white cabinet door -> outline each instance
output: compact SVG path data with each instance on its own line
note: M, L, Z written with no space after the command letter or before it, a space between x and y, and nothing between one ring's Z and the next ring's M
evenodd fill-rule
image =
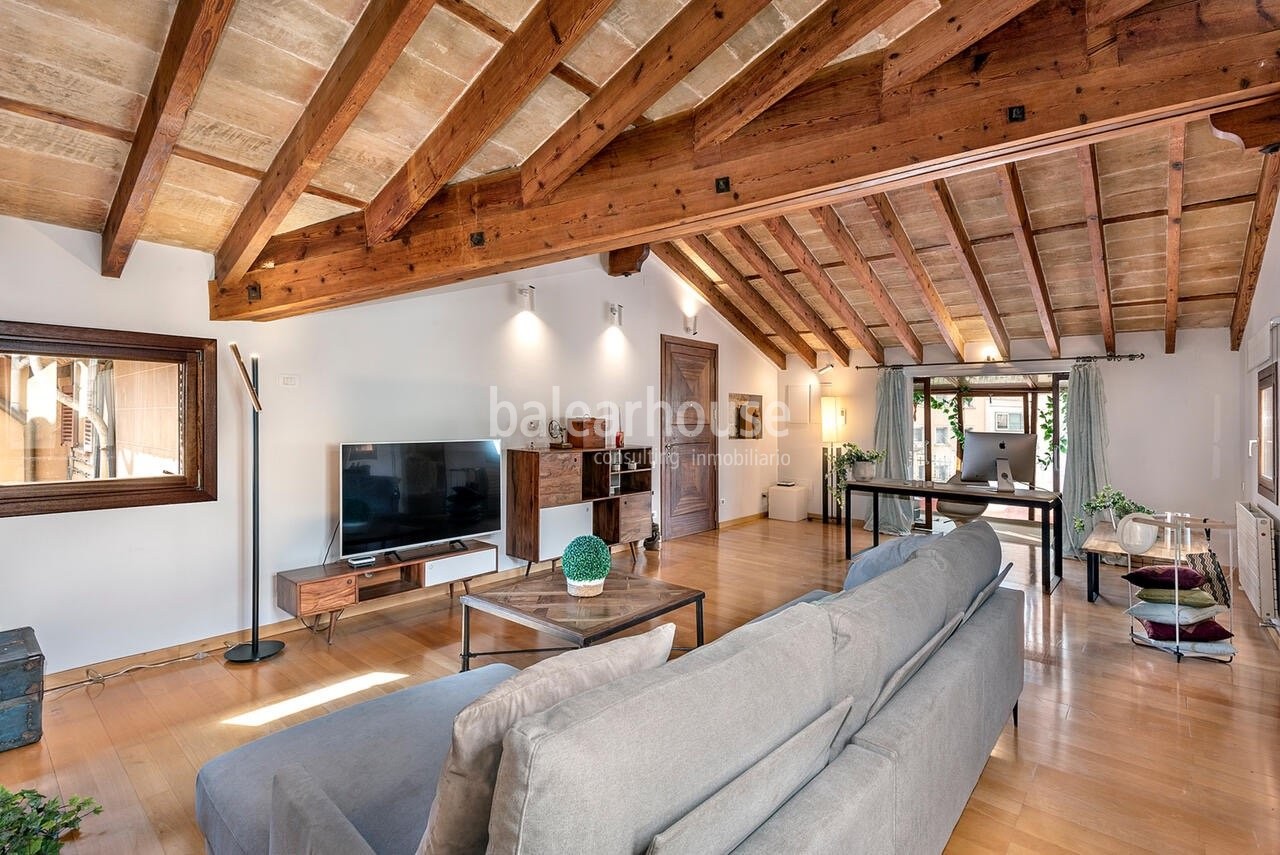
M547 561L561 556L570 541L577 536L592 534L592 503L577 504L540 510L539 553L539 561Z

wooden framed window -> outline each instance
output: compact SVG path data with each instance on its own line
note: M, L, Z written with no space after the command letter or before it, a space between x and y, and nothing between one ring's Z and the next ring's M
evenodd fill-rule
M216 341L209 339L0 321L0 366L7 374L0 386L0 517L216 500Z
M1258 374L1258 432L1257 436L1258 486L1258 493L1274 503L1277 498L1277 379L1277 366L1273 364Z

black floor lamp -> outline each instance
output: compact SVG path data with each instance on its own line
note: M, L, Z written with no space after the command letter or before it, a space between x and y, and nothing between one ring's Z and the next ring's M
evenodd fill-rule
M224 653L227 661L237 663L247 663L261 661L276 655L285 648L284 642L276 640L260 641L260 548L259 425L261 405L258 393L258 359L256 355L251 356L248 370L236 344L231 342L230 349L235 358L248 393L252 410L252 623L251 641L233 646Z

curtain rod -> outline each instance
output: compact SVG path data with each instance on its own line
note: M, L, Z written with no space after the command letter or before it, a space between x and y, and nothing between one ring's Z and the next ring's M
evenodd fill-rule
M949 368L1006 366L1032 363L1039 364L1065 362L1078 363L1133 361L1145 359L1145 353L1132 353L1128 354L1082 356L1065 359L1041 358L1031 358L979 361L916 363L863 366L855 366L856 370L873 370L915 368Z

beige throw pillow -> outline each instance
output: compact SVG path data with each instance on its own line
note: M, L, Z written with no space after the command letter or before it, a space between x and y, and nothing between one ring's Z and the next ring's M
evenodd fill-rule
M424 836L418 848L419 855L466 855L485 852L494 787L506 732L519 718L548 709L565 699L630 674L656 667L668 660L676 627L670 622L640 636L621 639L595 646L569 651L533 665L490 690L460 712L454 722L451 748L445 758Z

